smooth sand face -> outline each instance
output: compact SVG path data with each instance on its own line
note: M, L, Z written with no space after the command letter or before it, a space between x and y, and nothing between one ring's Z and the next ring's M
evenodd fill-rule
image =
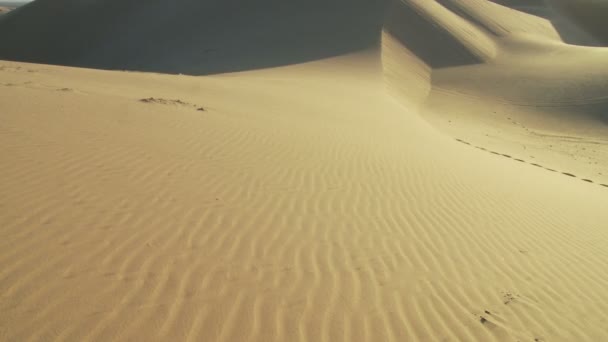
M605 122L607 61L605 48L568 45L550 17L553 9L540 4L522 9L520 2L410 0L391 4L392 11L381 27L369 31L373 44L347 54L289 65L277 60L275 67L203 77L94 70L0 60L0 337L2 341L96 341L103 340L172 341L474 341L598 341L607 340L608 284L608 210L608 151ZM573 39L596 41L570 21ZM313 7L300 20L319 17L324 7ZM12 20L31 20L25 8L12 14ZM291 30L293 20L282 20L275 29Z

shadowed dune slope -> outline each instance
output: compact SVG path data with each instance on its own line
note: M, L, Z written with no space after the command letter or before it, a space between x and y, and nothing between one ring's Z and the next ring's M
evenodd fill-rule
M563 41L570 44L588 46L599 46L606 45L606 41L602 39L602 35L598 35L594 37L593 31L600 27L602 22L597 20L598 18L596 13L596 18L589 22L584 22L576 19L577 13L571 10L578 7L580 11L587 12L594 12L601 9L601 6L595 5L589 1L576 3L572 1L552 0L532 0L528 1L502 0L490 0L494 3L549 20L552 25Z
M484 33L477 30L468 22L435 1L413 0L393 0L388 10L383 29L382 42L382 60L385 77L388 87L396 93L398 97L407 98L410 105L422 102L430 91L432 70L437 69L479 64L491 58L495 53L493 43Z
M608 45L608 27L606 24L608 16L608 1L604 0L548 0L553 5L564 15L574 20L579 25L586 30L601 42L604 46Z
M38 0L19 9L0 21L0 59L107 69L134 70L201 75L269 67L303 62L371 48L377 45L383 18L384 0L281 1L275 0L254 1L184 0L175 1L150 0L143 7L140 1L109 0L101 1Z

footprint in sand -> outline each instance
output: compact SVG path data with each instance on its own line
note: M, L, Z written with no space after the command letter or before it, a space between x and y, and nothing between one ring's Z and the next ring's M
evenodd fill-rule
M477 315L479 318L479 322L489 328L493 328L498 327L497 323L501 323L503 321L500 317L495 315L491 311L486 309L481 314Z
M506 305L513 304L511 303L515 302L517 297L519 297L519 295L517 295L507 291L508 292L503 292L503 304Z

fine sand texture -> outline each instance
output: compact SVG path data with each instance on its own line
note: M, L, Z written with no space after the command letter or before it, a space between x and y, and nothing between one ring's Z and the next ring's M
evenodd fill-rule
M390 341L608 341L608 209L608 52L600 34L579 23L578 13L554 2L513 0L287 1L263 0L258 5L237 1L114 1L37 0L0 18L0 125L0 341Z

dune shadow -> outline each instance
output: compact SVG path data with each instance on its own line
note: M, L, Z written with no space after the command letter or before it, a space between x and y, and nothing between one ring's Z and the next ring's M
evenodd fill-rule
M547 0L555 9L559 15L557 17L563 16L588 33L596 40L595 44L587 44L598 46L608 46L608 27L606 24L606 19L608 16L608 2L604 1L586 0L577 1L567 0ZM567 28L560 20L552 20L553 25L561 35L567 33Z
M549 13L545 10L546 6L545 0L489 0L489 1L500 5L506 7L522 12L547 19L550 17Z
M499 34L491 27L478 18L472 15L461 7L460 3L454 2L450 0L435 0L440 4L454 13L477 26L485 31L495 35Z
M0 59L103 69L142 71L178 74L204 75L288 65L331 57L378 46L384 17L385 1L343 0L318 1L278 0L243 1L239 0L149 0L144 4L135 0L110 0L91 2L68 0L35 1L0 19Z
M411 3L393 0L387 12L384 30L389 34L395 38L423 62L433 69L478 64L484 61L474 54L463 44L434 20L428 17L422 9Z
M587 1L587 3L568 0L488 0L501 5L525 13L543 18L549 21L562 40L566 43L574 45L587 46L605 46L608 42L608 31L604 25L605 19L608 14L608 5L591 2Z

